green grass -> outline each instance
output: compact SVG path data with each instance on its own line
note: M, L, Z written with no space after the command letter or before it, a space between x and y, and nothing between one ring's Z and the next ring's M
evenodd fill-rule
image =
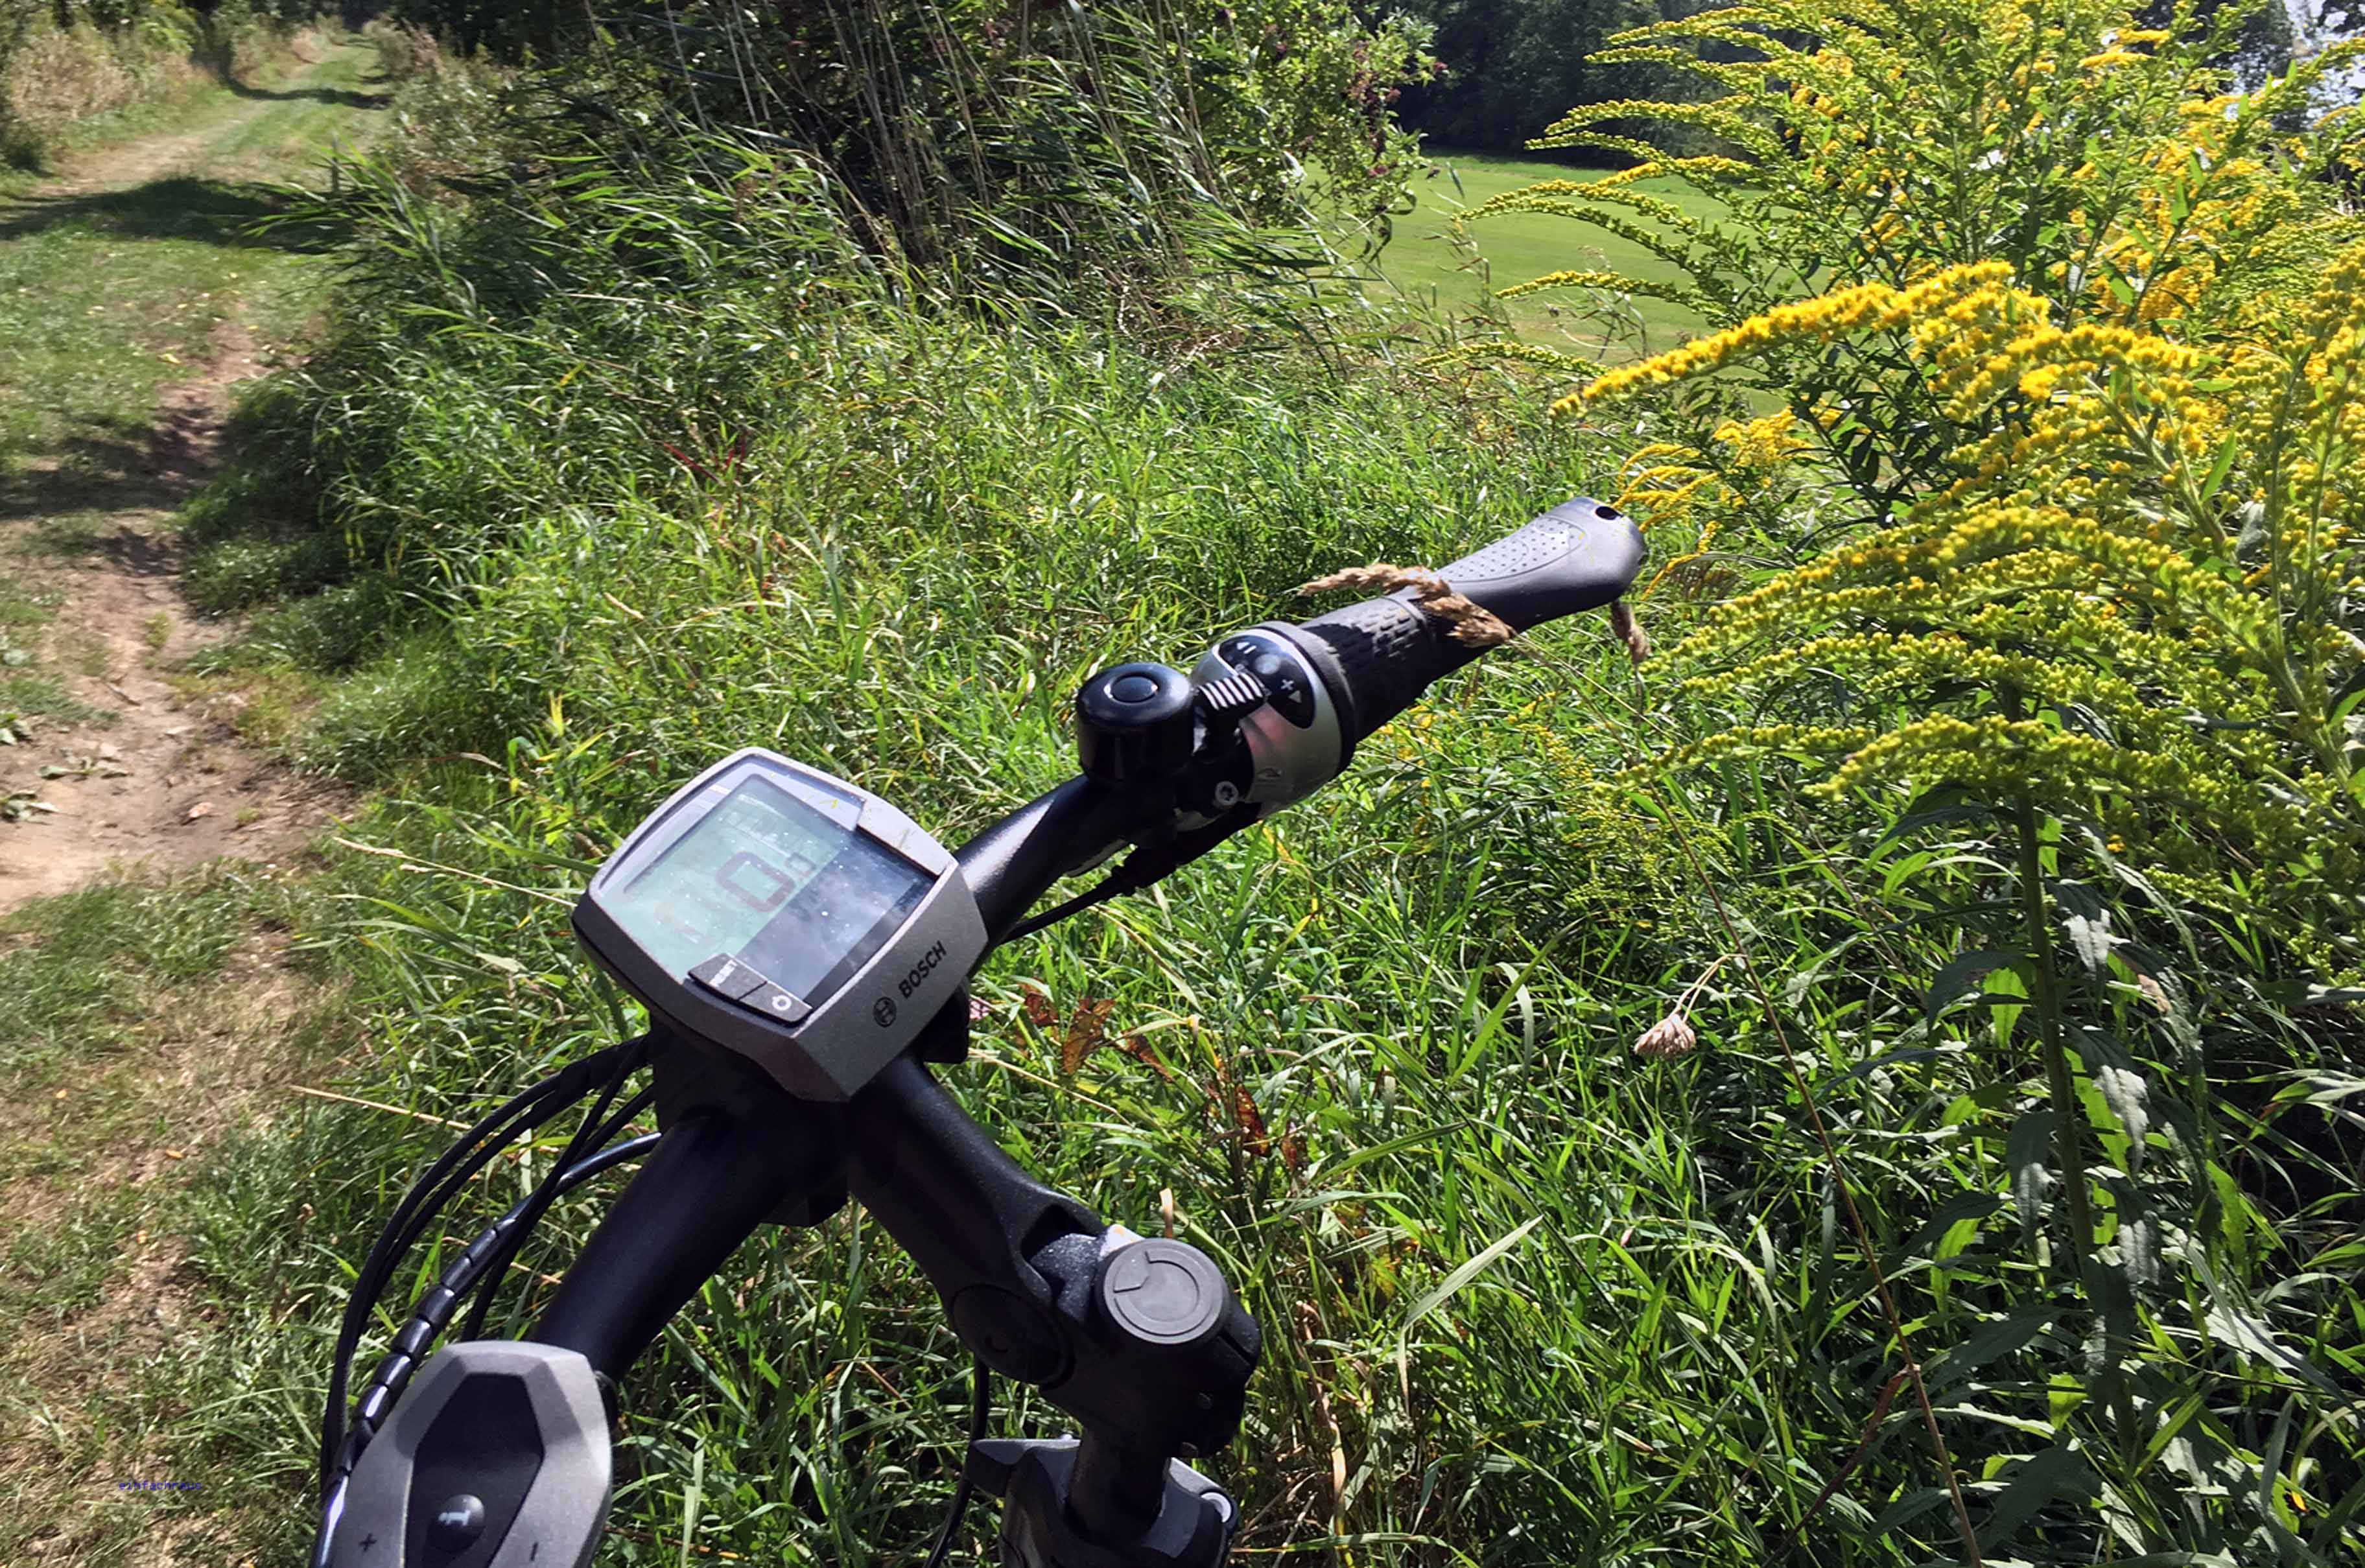
M241 1380L276 1335L252 1324L243 1344L207 1327L219 1315L187 1274L189 1176L220 1143L268 1122L290 1076L313 1070L345 1041L325 987L285 951L309 891L286 872L230 863L163 885L109 881L0 917L0 1306L14 1327L0 1366L0 1559L125 1562L156 1551L231 1562L237 1495L118 1496L115 1483L209 1468L195 1411L237 1405ZM95 645L45 633L64 592L50 566L120 517L168 505L179 489L156 475L153 425L163 390L203 375L225 322L265 346L287 341L317 307L327 261L312 241L254 235L247 227L282 204L263 182L305 177L331 140L370 126L359 91L365 51L349 48L260 87L207 87L95 128L80 140L76 188L12 178L0 203L0 716L32 715L32 733L107 718L73 696L62 674L91 666ZM170 138L166 159L147 144L102 146L104 135L135 129Z
M1599 171L1432 149L1413 183L1415 211L1393 219L1392 238L1379 257L1377 272L1395 289L1456 315L1484 308L1492 291L1560 270L1599 269L1644 279L1663 275L1663 260L1628 239L1564 217L1526 213L1496 215L1464 225L1465 245L1454 238L1453 218L1492 197L1544 180L1586 179ZM1591 303L1578 297L1547 294L1492 302L1530 340L1597 355L1609 328L1622 335L1611 357L1667 348L1703 325L1698 314L1664 300L1636 296L1605 316L1580 317ZM1719 217L1722 205L1687 183L1660 179L1637 187L1704 221Z
M352 1089L388 1106L456 1119L534 1069L611 1037L610 1002L554 916L594 857L685 773L737 745L767 744L859 778L956 840L1073 769L1066 700L1092 668L1131 656L1185 662L1227 629L1305 610L1289 588L1337 564L1449 558L1602 478L1579 438L1520 402L1489 409L1495 433L1402 380L1243 353L1180 369L1085 328L1025 333L861 309L800 321L763 283L725 275L651 286L620 279L568 285L613 304L510 315L508 330L372 339L359 363L315 374L359 393L337 448L369 453L367 512L445 618L387 631L319 710L304 754L386 781L392 801L358 831L443 872L374 859L341 946L387 1048ZM1616 1506L1565 1508L1552 1473L1494 1459L1577 1450L1598 1412L1567 1403L1561 1368L1646 1365L1671 1448L1718 1356L1658 1341L1678 1324L1620 1282L1580 1316L1575 1281L1609 1266L1610 1215L1694 1212L1687 1165L1608 1134L1608 1106L1646 1095L1621 1056L1692 961L1687 935L1636 926L1624 911L1681 902L1672 861L1645 848L1626 800L1569 793L1617 767L1620 652L1590 623L1564 629L1440 697L1450 722L1384 736L1328 801L1239 840L1163 890L1004 955L980 980L996 1013L954 1084L1021 1159L1137 1229L1159 1226L1160 1189L1175 1190L1183 1231L1223 1258L1274 1337L1250 1434L1218 1467L1261 1509L1260 1547L1317 1540L1330 1525L1305 1484L1328 1466L1311 1391L1324 1385L1373 1473L1342 1513L1350 1530L1480 1542L1525 1513L1540 1556L1651 1536L1631 1449L1603 1457ZM862 1563L906 1555L928 1530L956 1450L963 1358L910 1265L847 1217L808 1236L764 1236L633 1377L612 1562L647 1561L679 1539L750 1556ZM353 1258L432 1142L407 1118L328 1104L249 1145L203 1208L197 1253L224 1298L292 1330L261 1372L268 1408L300 1407L318 1385L339 1257ZM1066 1015L1091 996L1167 1052L1167 1073L1107 1058L1062 1085L1057 1036L1017 1021L1029 983ZM243 1468L293 1491L301 1432L253 1424L236 1439ZM1442 1309L1404 1319L1452 1271L1541 1215L1545 1223ZM1734 1278L1674 1226L1653 1267L1711 1296ZM1241 1132L1224 1084L1248 1092L1300 1166ZM550 1269L593 1209L583 1204L526 1262ZM327 613L363 624L395 607L337 588ZM651 411L640 388L697 387L699 405ZM1717 1503L1717 1539L1755 1540L1755 1522ZM706 1502L684 1519L685 1468L697 1452ZM712 413L729 413L745 440L700 435ZM1005 1419L1038 1429L1053 1417L1025 1399ZM1533 1354L1471 1356L1496 1340Z
M1543 1551L1572 1562L1593 1529L1651 1533L1629 1450L1601 1456L1618 1482L1598 1510L1553 1510L1546 1474L1491 1472L1487 1456L1578 1450L1598 1407L1571 1406L1559 1367L1644 1367L1660 1414L1622 1416L1670 1448L1703 1403L1684 1390L1719 1360L1630 1282L1575 1288L1611 1265L1612 1216L1691 1210L1684 1162L1653 1159L1613 1125L1653 1095L1620 1054L1663 1002L1657 989L1605 971L1682 967L1655 937L1620 932L1616 912L1663 878L1621 857L1633 823L1619 801L1593 807L1600 837L1563 821L1534 708L1560 678L1517 664L1442 698L1465 722L1375 743L1353 780L1139 902L1003 955L980 982L994 1010L977 1062L947 1077L1019 1159L1139 1230L1159 1226L1160 1188L1176 1191L1183 1233L1219 1256L1275 1337L1249 1438L1216 1468L1268 1506L1307 1475L1308 1398L1336 1358L1384 1395L1408 1307L1462 1263L1541 1215L1547 1228L1410 1335L1415 1395L1350 1421L1373 1477L1349 1513L1354 1528L1475 1542L1524 1511ZM355 1088L371 1099L458 1119L534 1069L609 1038L601 990L544 902L488 892L471 874L568 896L580 856L614 841L682 770L738 744L764 743L850 773L956 839L1072 767L1060 700L1095 665L1132 655L1183 660L1223 630L1293 608L1275 590L1295 568L1274 559L1242 582L1204 542L1221 520L1163 490L1073 498L1087 476L1195 472L1212 502L1268 490L1311 559L1440 555L1548 497L1558 477L1508 471L1372 404L1299 386L1287 419L1223 374L1144 398L1138 364L1108 379L1003 357L895 421L911 437L961 392L1042 378L1004 425L907 449L953 492L1004 497L939 519L872 506L862 537L804 534L818 560L774 555L734 505L722 531L633 510L590 549L565 519L525 535L457 639L366 666L323 723L378 748L429 723L486 745L503 719L403 710L482 689L517 725L501 775L454 764L414 774L366 832L451 873L382 873L354 951L394 1049ZM681 1321L624 1393L633 1417L612 1561L647 1561L636 1541L680 1540L745 1555L855 1563L891 1560L923 1542L954 1455L964 1360L910 1266L849 1217L808 1237L764 1236ZM202 1249L227 1296L301 1325L308 1350L275 1366L309 1390L327 1323L313 1238L351 1258L428 1146L400 1120L329 1105L260 1145L207 1219ZM1019 1023L1018 991L1032 983L1065 1015L1093 996L1165 1050L1170 1076L1110 1057L1063 1084L1059 1036ZM791 474L836 472L848 498L890 478L893 432L811 452L755 510L801 488ZM1710 1300L1734 1282L1672 1218L1652 1261ZM1236 1082L1309 1161L1298 1170L1208 1107ZM249 1464L285 1476L301 1462L296 1433L255 1429ZM1263 1522L1258 1545L1317 1539L1328 1526L1302 1502ZM1393 454L1437 449L1429 481L1374 490ZM1608 644L1584 626L1548 645L1606 675ZM699 1451L707 1502L685 1522L682 1476ZM588 1204L527 1261L556 1268ZM1024 1399L1004 1420L1040 1431L1058 1417ZM301 1251L286 1248L299 1205L316 1215ZM1502 511L1450 499L1494 484ZM525 721L558 700L566 732ZM540 566L565 533L567 571ZM1239 449L1251 411L1271 433ZM1454 1484L1425 1503L1424 1472Z
M2338 1400L2220 1342L2266 1333L2353 1377L2359 1312L2353 1180L2332 1102L2263 1105L2292 1043L2225 1027L2204 1071L2139 1001L2104 1018L2142 1061L2155 1117L2151 1187L2111 1186L2121 1218L2158 1196L2191 1142L2228 1143L2169 1283L2147 1295L2138 1386L2149 1434L2131 1455L2098 1452L2079 1425L2094 1321L2027 1196L2019 1107L2041 1093L2017 1007L1930 1008L1930 978L1959 957L1954 911L2003 898L1978 823L1888 834L1886 817L1813 802L1775 761L1646 784L1624 769L1688 734L1665 664L1634 667L1591 617L1496 653L1371 741L1337 785L1161 885L994 957L970 1062L943 1077L1015 1158L1116 1221L1184 1235L1219 1259L1268 1334L1242 1439L1207 1463L1248 1505L1244 1554L1407 1566L1766 1562L1889 1568L1960 1559L1947 1504L1877 1298L1896 1292L1990 1562L2352 1563L2365 1487ZM1291 586L1341 564L1445 560L1606 478L1621 454L1516 395L1439 381L1419 368L1300 354L1254 319L1213 341L890 299L807 228L815 207L784 172L763 201L683 161L510 215L376 206L336 352L256 406L255 458L197 508L196 582L223 603L267 607L221 674L316 682L324 699L285 745L381 790L350 834L387 852L342 861L294 914L367 1043L333 1081L360 1103L305 1097L218 1150L176 1215L206 1348L144 1430L210 1489L191 1517L259 1561L294 1557L327 1347L357 1259L445 1128L634 1023L568 937L564 911L598 859L678 782L731 748L764 744L857 778L954 842L1072 772L1068 700L1089 671L1124 658L1187 662L1227 630L1306 610ZM627 1379L609 1562L910 1562L925 1551L958 1460L967 1362L925 1282L851 1210L813 1230L755 1236ZM522 1327L600 1208L590 1192L563 1206L506 1284L494 1332ZM397 1316L480 1219L525 1190L532 1163L497 1166L391 1294ZM1631 1047L1693 985L1698 1054L1653 1063ZM1097 1007L1157 1060L1105 1050L1064 1071L1069 1021ZM1060 1430L1041 1400L1005 1390L1001 1430ZM1642 606L1663 639L1696 613L1678 588ZM1817 1119L1850 1178L1843 1204Z
M2070 1428L2048 1377L2080 1353L2055 1283L2021 1243L1996 1112L2026 1090L2010 1030L1924 1019L1922 986L1952 956L1950 932L1863 915L1883 889L1910 910L1922 869L1977 853L1879 840L1810 806L1783 772L1734 769L1671 801L1617 775L1681 730L1591 619L1495 655L1369 744L1346 779L1159 888L997 956L981 974L977 1058L945 1078L1014 1157L1114 1219L1150 1231L1171 1188L1182 1233L1218 1258L1271 1337L1242 1440L1210 1463L1251 1509L1247 1547L1392 1563L1931 1562L1957 1548L1908 1400L1871 1419L1895 1361L1801 1100L1811 1084L1877 1251L1906 1305L1995 1558L2102 1557L2103 1542L2074 1500L2006 1512L2004 1480ZM1069 774L1068 696L1093 668L1136 656L1183 664L1227 629L1303 610L1290 585L1342 563L1444 560L1591 484L1614 457L1525 402L1448 403L1424 379L1243 353L1186 366L1082 328L1015 330L888 311L798 319L761 283L708 275L575 311L586 282L542 318L417 341L389 330L325 379L382 554L443 611L387 630L318 710L308 755L387 781L389 799L357 831L403 857L371 860L339 944L384 1048L350 1087L398 1114L326 1104L249 1144L199 1204L196 1256L239 1321L288 1326L253 1374L260 1410L308 1409L345 1272L432 1143L412 1117L465 1119L532 1073L615 1037L614 1001L567 937L561 913L595 860L677 782L732 747L764 744L859 778L954 842ZM811 1232L758 1235L630 1377L611 1563L672 1562L679 1541L754 1559L866 1564L922 1551L957 1456L965 1361L923 1281L850 1214ZM220 1439L289 1504L278 1551L294 1548L303 1433L254 1419ZM2270 1469L2271 1406L2234 1402L2208 1422L2202 1446L2253 1479ZM1095 998L1160 1063L1105 1054L1062 1076L1067 1022ZM1694 1014L1709 1049L1654 1066L1631 1044L1711 970ZM522 1261L558 1270L599 1206L587 1195ZM664 385L729 397L734 435L699 437L715 409L651 409ZM2150 1540L2213 1540L2175 1522L2172 1475L2143 1497ZM1781 1003L1769 1018L1735 966L1720 904ZM1014 1393L1003 1429L1058 1430L1057 1414ZM2286 1332L2352 1297L2301 1287ZM521 1278L493 1322L513 1332L542 1293ZM327 613L351 619L389 609L337 588ZM2338 1446L2296 1482L2339 1489ZM471 1210L487 1213L521 1190L504 1174ZM1049 1028L1024 1020L1026 988L1050 999ZM1824 1496L1872 1425L1867 1462ZM1673 599L1649 607L1663 633L1687 614Z
M308 895L288 873L225 865L165 885L110 881L39 903L0 921L0 1303L14 1328L0 1354L0 1553L14 1561L62 1550L76 1562L126 1562L163 1527L200 1551L218 1522L182 1517L163 1527L154 1509L117 1497L114 1483L196 1466L189 1410L231 1391L239 1372L191 1350L223 1351L206 1326L212 1314L185 1275L188 1178L218 1141L272 1114L288 1076L316 1068L342 1040L325 992L290 974L282 950ZM164 1511L191 1516L187 1499L173 1498Z

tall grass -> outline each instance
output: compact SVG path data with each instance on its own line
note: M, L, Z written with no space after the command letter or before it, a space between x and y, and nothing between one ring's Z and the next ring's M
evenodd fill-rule
M2205 1180L2164 1247L2190 1299L2104 1344L2049 1252L2016 1099L2033 1018L2004 976L1955 993L1962 914L2011 898L2010 836L1941 811L1905 824L1809 801L1787 757L1751 755L1676 781L1631 768L1682 736L1660 674L1581 623L1494 654L1367 745L1349 778L1166 885L998 956L978 982L990 1011L956 1092L1021 1160L1137 1230L1185 1234L1219 1258L1269 1332L1244 1439L1211 1463L1248 1506L1244 1550L1388 1563L2343 1562L2358 1558L2356 1180L2340 1136L2348 1024L2263 1002L2187 1048L2142 1128L2090 1081L2100 1158L2132 1171L2146 1137L2213 1149ZM311 938L351 971L374 1046L350 1078L377 1105L447 1118L631 1025L568 939L563 913L591 868L667 789L727 749L762 743L855 777L954 841L1071 771L1065 704L1091 669L1126 656L1182 661L1227 630L1296 609L1290 585L1337 564L1448 558L1573 493L1609 486L1628 452L1488 376L1414 369L1325 323L1226 304L1228 279L1182 269L1123 310L1090 287L931 290L844 219L826 162L745 137L539 142L462 203L385 172L348 172L349 289L330 352L256 407L257 463L198 512L196 580L218 604L263 607L241 656L334 674L298 749L382 787L339 877L345 917ZM859 1564L922 1551L958 1459L965 1359L910 1264L854 1214L751 1239L627 1383L613 1562L719 1552ZM197 1251L246 1352L204 1436L297 1536L308 1407L351 1262L439 1134L407 1114L318 1103L244 1147L202 1198ZM496 1321L518 1327L597 1207L586 1194L521 1260ZM1752 563L1688 567L1649 613L1676 633ZM1664 1059L1631 1050L1679 1001L1705 1048ZM2124 1450L2099 1445L2095 1401L2133 1409ZM488 1208L532 1181L547 1149L488 1181ZM1016 1394L997 1421L1043 1431L1058 1418Z

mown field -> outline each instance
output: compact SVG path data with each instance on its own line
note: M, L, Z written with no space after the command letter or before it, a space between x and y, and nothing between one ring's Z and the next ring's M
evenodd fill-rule
M1493 291L1561 270L1593 268L1641 278L1664 278L1666 263L1631 239L1562 216L1519 212L1493 215L1455 228L1455 217L1496 196L1545 181L1586 180L1604 171L1430 147L1411 186L1416 209L1391 219L1392 233L1375 266L1386 286L1453 315L1485 310ZM1612 357L1623 358L1664 350L1706 325L1699 314L1666 301L1637 295L1597 315L1593 299L1575 294L1537 294L1492 303L1525 338L1598 356L1614 329L1618 338ZM1718 217L1721 204L1686 181L1643 181L1638 188L1703 221Z

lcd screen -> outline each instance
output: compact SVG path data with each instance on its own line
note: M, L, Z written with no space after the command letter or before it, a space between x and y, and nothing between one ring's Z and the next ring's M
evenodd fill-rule
M895 933L930 888L933 879L896 855L761 778L749 778L608 902L611 913L628 934L677 977L718 953L734 957L812 1004L825 1000Z

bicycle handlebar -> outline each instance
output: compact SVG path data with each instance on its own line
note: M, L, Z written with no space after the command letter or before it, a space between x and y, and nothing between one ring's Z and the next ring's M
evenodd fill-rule
M1043 1339L1042 1325L1062 1321L1045 1300L1025 1302L1062 1238L1100 1238L1108 1233L1083 1207L1032 1181L978 1128L916 1060L905 1058L856 1096L842 1111L778 1100L768 1079L716 1063L703 1114L681 1118L592 1238L532 1337L580 1350L605 1377L620 1374L761 1218L801 1204L814 1219L846 1196L827 1186L832 1170L925 1266L965 1340L1002 1371L1058 1388L1052 1398L1085 1423L1081 1446L1066 1474L1075 1514L1098 1525L1134 1515L1168 1486L1167 1460L1185 1429L1191 1452L1227 1439L1239 1414L1238 1393L1211 1401L1212 1418L1177 1427L1134 1399L1123 1376L1080 1389L1070 1370L1078 1346ZM996 946L1055 883L1126 845L1173 845L1177 784L1115 785L1079 776L992 825L955 853ZM1642 560L1643 543L1632 522L1608 505L1580 498L1442 569L1448 585L1519 631L1611 602L1630 586ZM1364 601L1281 631L1307 655L1338 711L1341 743L1327 774L1336 776L1359 742L1482 650L1459 642L1407 593ZM1256 1326L1233 1304L1227 1320L1235 1355L1255 1361ZM1229 827L1202 830L1172 864L1209 848Z
M1608 504L1583 497L1554 508L1508 536L1440 569L1449 585L1520 632L1543 622L1609 605L1630 588L1645 557L1645 544L1634 521Z
M1604 503L1583 498L1555 508L1510 535L1447 566L1439 572L1450 587L1519 633L1549 621L1608 605L1622 595L1638 573L1645 550L1632 521ZM1344 752L1351 749L1418 699L1432 682L1474 660L1484 649L1457 640L1442 622L1420 610L1410 589L1327 612L1295 628L1296 643L1321 673L1339 712Z
M1059 1563L1219 1564L1237 1518L1227 1497L1179 1461L1227 1443L1237 1426L1260 1335L1208 1259L1179 1242L1145 1241L1030 1178L936 1084L921 1062L960 1059L968 1025L965 989L904 1056L843 1105L797 1101L745 1059L679 1047L655 1058L663 1137L570 1268L529 1339L579 1354L605 1393L747 1236L767 1220L814 1224L854 1193L913 1254L942 1294L957 1330L985 1364L1039 1385L1082 1427L1076 1442L991 1442L973 1451L970 1472L1007 1498L1013 1529L1004 1552ZM1076 777L987 829L956 853L994 946L1004 941L1053 884L1131 844L1138 853L1113 881L1141 887L1341 771L1357 744L1477 653L1405 592L1241 635L1244 659L1283 654L1256 635L1284 638L1321 681L1334 722L1306 695L1306 720L1249 734L1225 708L1202 708L1194 733L1215 756L1131 782ZM1640 569L1643 543L1629 519L1587 498L1570 502L1442 570L1447 584L1518 631L1613 601ZM1269 695L1254 678L1217 700ZM1280 778L1264 796L1231 779Z

